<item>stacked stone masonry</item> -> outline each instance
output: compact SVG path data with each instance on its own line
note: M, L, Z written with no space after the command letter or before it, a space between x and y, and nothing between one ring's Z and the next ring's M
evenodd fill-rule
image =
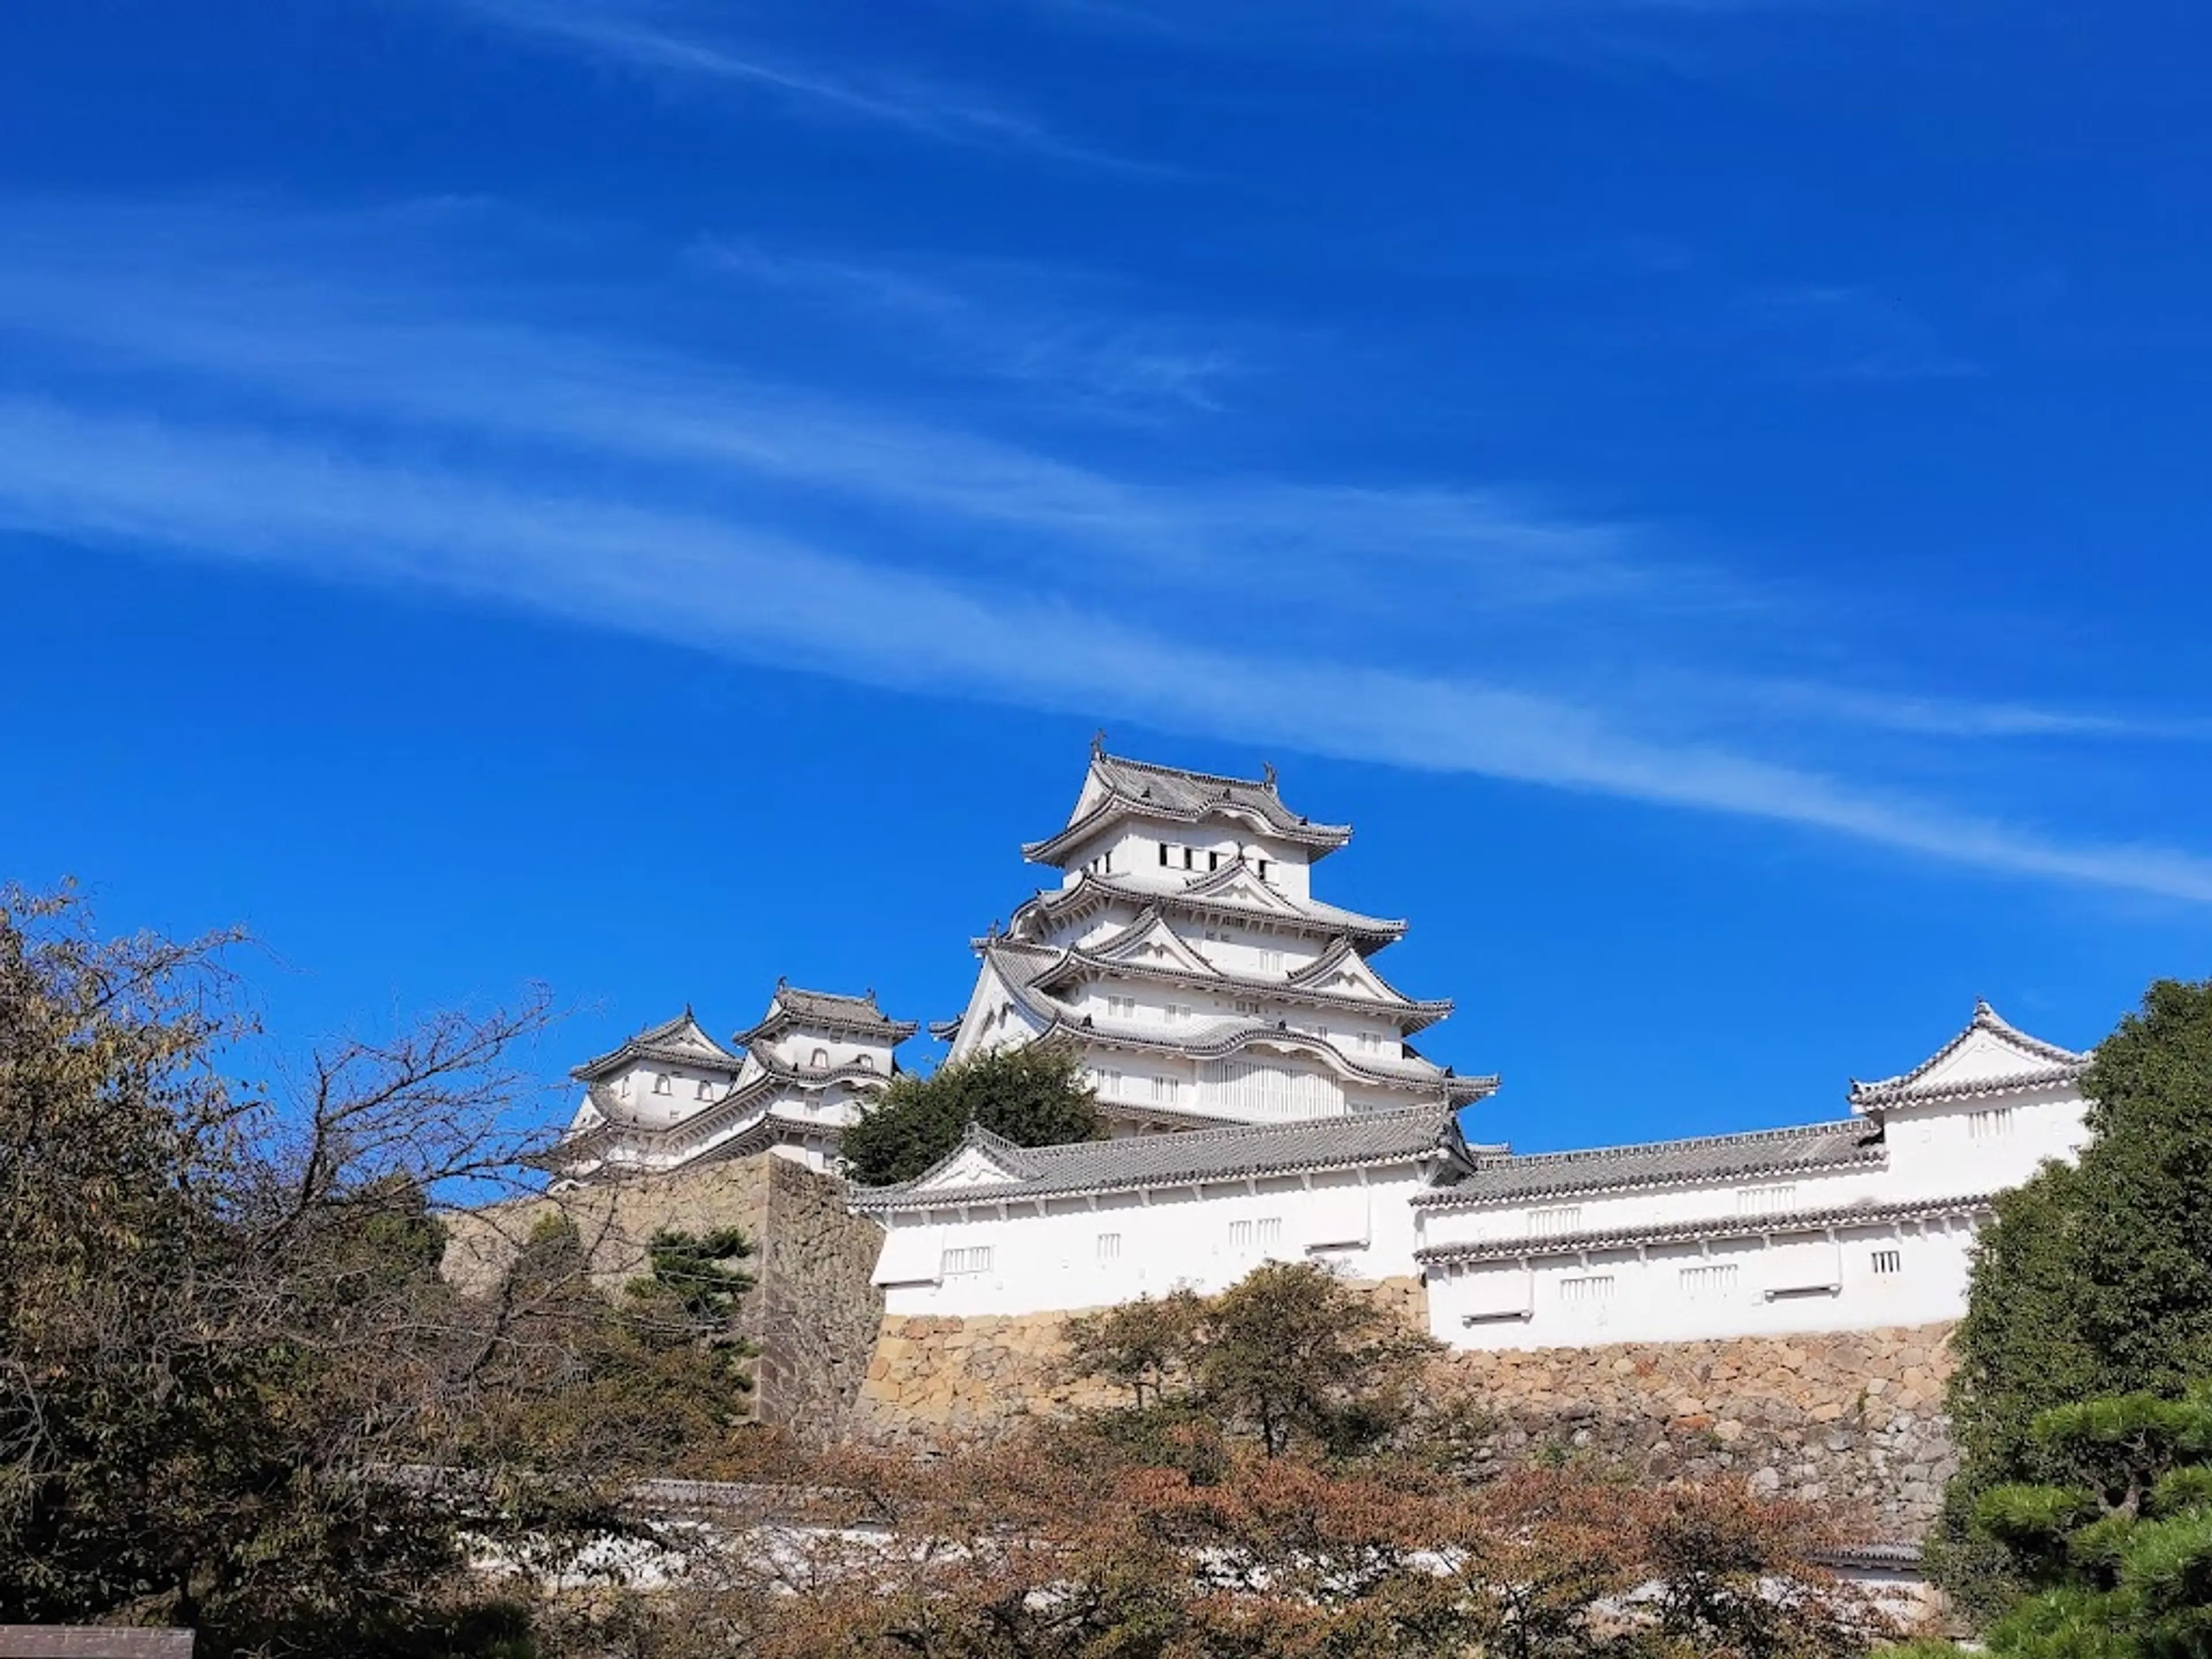
M1632 1468L1654 1478L1736 1476L1758 1491L1822 1503L1881 1541L1917 1542L1933 1521L1955 1460L1942 1404L1950 1364L1948 1324L1847 1333L1449 1354L1437 1360L1439 1388L1467 1387L1492 1428L1480 1455L1500 1466L1559 1451ZM1029 1418L1115 1401L1115 1390L1065 1375L1064 1313L967 1318L895 1317L884 1322L859 1402L859 1432L879 1443L915 1451L1007 1433ZM1419 1285L1395 1279L1373 1288L1401 1306L1418 1329L1425 1318Z
M580 1230L599 1288L612 1295L645 1270L649 1239L662 1228L702 1233L725 1226L738 1226L756 1250L745 1266L757 1283L740 1304L740 1328L760 1348L753 1407L759 1419L814 1443L847 1437L882 1316L881 1297L870 1282L882 1235L877 1226L847 1212L842 1183L786 1158L763 1153L640 1181L604 1183L449 1216L444 1272L463 1291L478 1295L493 1289L521 1241L547 1215L564 1212Z

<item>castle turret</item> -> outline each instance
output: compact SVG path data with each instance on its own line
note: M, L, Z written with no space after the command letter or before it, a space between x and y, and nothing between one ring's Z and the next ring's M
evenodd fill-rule
M1215 775L1111 756L1097 746L1072 811L1060 831L1023 848L1025 858L1060 871L1060 883L1021 906L1007 929L973 941L981 968L966 1012L932 1030L951 1042L955 1060L990 1048L1053 1037L1077 1048L1115 1133L1296 1120L1474 1102L1495 1088L1495 1078L1457 1077L1422 1057L1409 1039L1452 1012L1449 1000L1411 999L1386 981L1370 958L1405 933L1406 922L1353 913L1312 896L1312 866L1351 839L1351 826L1313 822L1283 802L1272 768L1257 781Z

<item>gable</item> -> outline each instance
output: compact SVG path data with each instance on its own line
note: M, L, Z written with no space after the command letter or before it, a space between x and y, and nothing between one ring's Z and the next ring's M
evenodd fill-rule
M1176 934L1156 910L1148 913L1119 934L1089 950L1088 954L1102 960L1159 968L1169 968L1207 977L1217 977L1216 969Z
M998 1185L1022 1179L1026 1172L1015 1170L980 1146L971 1145L961 1148L951 1158L915 1181L912 1191L933 1193L985 1185Z
M2055 1074L2063 1069L2045 1055L1989 1029L1973 1030L1964 1041L1912 1080L1917 1085L1931 1091L2019 1078L2023 1074L2050 1071Z
M1885 1105L2072 1082L2081 1075L2089 1058L2030 1036L2008 1024L1985 1001L1978 1003L1970 1025L1911 1072L1879 1082L1852 1085L1851 1097L1855 1109L1864 1110Z
M1222 878L1210 879L1189 890L1207 898L1288 915L1298 915L1297 907L1279 891L1261 879L1247 866L1234 864Z
M1308 968L1293 976L1291 982L1301 988L1343 998L1370 1001L1395 1007L1402 1006L1409 1000L1382 979L1364 957L1341 939Z

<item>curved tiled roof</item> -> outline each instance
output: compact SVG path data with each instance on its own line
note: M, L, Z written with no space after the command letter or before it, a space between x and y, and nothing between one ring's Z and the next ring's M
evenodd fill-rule
M1346 935L1375 949L1403 937L1409 926L1405 921L1370 916L1317 900L1282 894L1283 908L1222 898L1204 889L1225 883L1224 878L1237 873L1236 866L1180 889L1158 889L1086 872L1070 886L1038 892L1015 914L1010 928L1021 932L1025 917L1038 912L1046 915L1115 900L1173 911L1187 909L1197 915L1297 927L1316 934Z
M689 1006L679 1017L635 1034L617 1048L578 1065L569 1074L576 1080L591 1083L610 1077L641 1060L735 1073L743 1063L739 1056L717 1044L699 1024Z
M1279 980L1251 978L1220 971L1203 975L1170 965L1106 955L1096 949L1077 946L1063 947L1056 961L1032 977L1030 982L1041 988L1063 982L1072 975L1085 969L1100 975L1116 975L1197 990L1250 994L1254 997L1396 1019L1408 1035L1449 1016L1455 1005L1449 999L1411 1000L1376 977L1398 1001L1388 1001L1325 990L1305 981L1307 976L1334 966L1346 954L1355 954L1347 942L1340 942L1340 948L1324 955L1302 974ZM1131 931L1146 921L1140 917Z
M588 1178L617 1178L656 1175L699 1164L742 1158L792 1139L823 1133L827 1126L821 1121L791 1116L769 1107L736 1131L688 1156L666 1164L648 1164L632 1158L601 1158ZM567 1174L605 1148L595 1142L564 1143L532 1162Z
M878 1188L856 1188L848 1196L851 1208L876 1212L1026 1200L1093 1192L1172 1187L1455 1158L1455 1113L1433 1107L1418 1107L1386 1113L1318 1119L1283 1125L1244 1126L1017 1150L1003 1156L994 1148L1000 1139L972 1127L962 1146L915 1181ZM970 1148L980 1148L1006 1169L1008 1180L928 1191L927 1183Z
M2078 1082L2090 1063L2092 1057L2033 1037L2003 1020L1986 1000L1978 1000L1973 1016L1967 1026L1934 1054L1907 1073L1886 1079L1850 1085L1850 1101L1856 1110L1919 1102L1939 1102ZM2019 1065L2006 1072L1940 1079L1932 1076L1981 1034L2018 1057Z
M1694 1218L1560 1235L1472 1241L1422 1246L1414 1252L1415 1260L1425 1266L1528 1258L1723 1237L1747 1237L1949 1215L1981 1213L1991 1208L1993 1194L1972 1194L1809 1209L1760 1216L1732 1215Z
M1484 1160L1448 1193L1424 1195L1414 1201L1426 1206L1460 1206L1532 1198L1807 1172L1884 1163L1887 1153L1877 1135L1859 1120L1846 1120L1796 1127Z
M1202 1041L1157 1039L1074 1021L1066 1009L1040 991L1032 992L1066 953L1018 941L999 939L975 942L1010 996L1038 1026L1038 1039L1064 1029L1082 1041L1195 1059L1221 1059L1261 1040L1288 1043L1326 1056L1346 1074L1388 1087L1437 1086L1446 1099L1462 1105L1494 1093L1499 1080L1495 1075L1460 1077L1420 1060L1419 1070L1405 1070L1352 1059L1325 1039L1254 1019L1212 1021L1213 1036Z
M818 1069L785 1066L761 1045L750 1048L748 1057L757 1070L717 1098L667 1124L648 1125L636 1121L621 1102L596 1084L587 1096L600 1121L565 1134L552 1151L556 1158L580 1156L599 1143L615 1139L647 1143L695 1136L705 1127L758 1109L763 1097L787 1087L813 1091L848 1083L862 1087L881 1086L896 1075L855 1063Z
M896 1045L912 1036L919 1028L915 1023L892 1020L878 1008L872 989L859 996L800 989L781 981L762 1021L732 1036L735 1042L749 1045L756 1040L789 1029L842 1033Z
M1317 857L1346 843L1352 832L1349 825L1320 824L1291 811L1282 801L1271 770L1260 780L1237 779L1112 756L1095 747L1089 774L1100 786L1100 797L1053 836L1023 846L1025 859L1053 865L1117 817L1136 815L1193 824L1219 816L1257 823L1267 836L1307 847Z

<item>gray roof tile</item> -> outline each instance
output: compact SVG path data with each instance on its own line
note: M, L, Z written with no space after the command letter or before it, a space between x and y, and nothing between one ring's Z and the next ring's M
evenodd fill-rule
M1795 1173L1884 1162L1886 1154L1875 1132L1862 1121L1848 1120L1789 1128L1544 1154L1513 1155L1480 1160L1474 1171L1448 1190L1416 1200L1425 1205L1455 1206L1553 1195Z
M780 980L769 1009L759 1023L735 1035L732 1041L743 1045L793 1026L804 1030L835 1030L884 1041L895 1046L914 1035L918 1027L915 1023L894 1020L882 1013L872 989L859 996L805 990Z
M1173 822L1195 823L1218 813L1231 812L1260 820L1273 836L1309 847L1316 856L1344 844L1352 833L1349 825L1316 823L1283 803L1271 769L1261 780L1237 779L1109 755L1095 746L1090 769L1105 792L1103 798L1077 815L1056 834L1023 847L1024 856L1041 862L1053 863L1091 832L1115 817L1136 814L1162 817Z
M1942 1215L1971 1214L1987 1211L1994 1201L1991 1194L1974 1194L1881 1202L1868 1199L1853 1204L1761 1215L1728 1215L1696 1217L1557 1235L1456 1242L1423 1246L1413 1254L1424 1266L1516 1260L1703 1239L1733 1238L1875 1224Z
M927 1190L935 1169L910 1182L852 1192L850 1201L856 1209L891 1210L963 1203L1016 1201L1065 1194L1236 1180L1251 1176L1409 1162L1432 1152L1443 1158L1459 1156L1454 1112L1429 1106L1384 1113L1334 1117L1283 1125L1244 1126L1035 1148L1006 1149L1000 1137L974 1128L961 1148L979 1147L1006 1167L1010 1178L1001 1182Z

